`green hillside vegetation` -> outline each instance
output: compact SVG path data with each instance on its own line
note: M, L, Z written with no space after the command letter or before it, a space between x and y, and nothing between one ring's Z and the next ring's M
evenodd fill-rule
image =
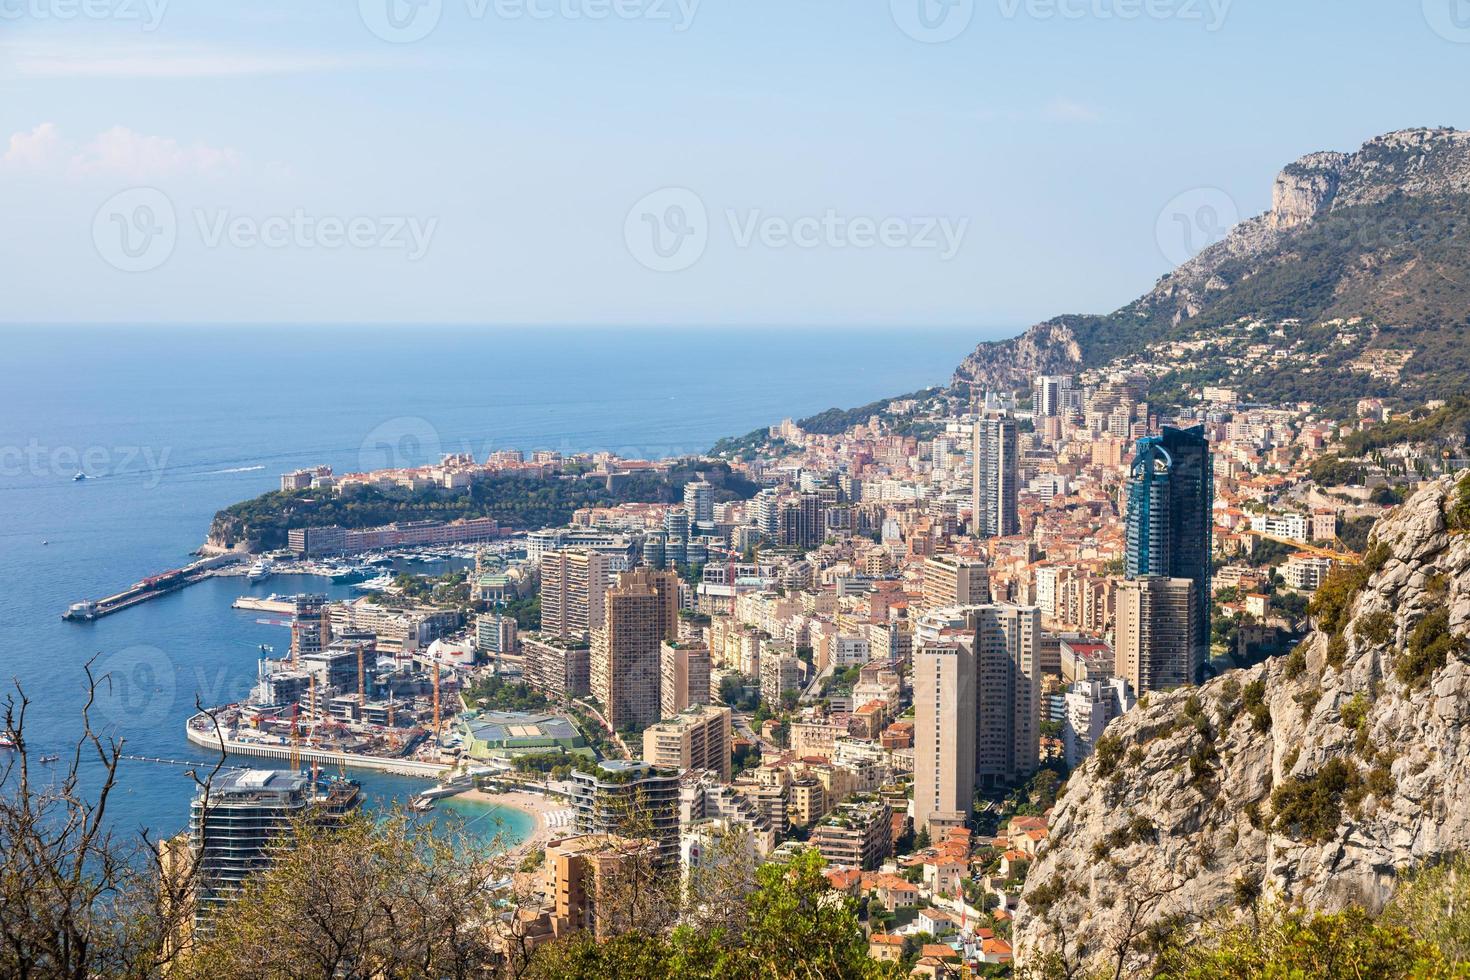
M475 482L468 489L451 491L432 488L415 491L363 487L340 493L329 490L276 491L232 505L216 515L211 530L212 539L226 545L252 540L265 549L285 547L288 530L301 527L336 525L349 528L369 528L395 522L491 517L510 529L530 529L565 525L577 508L615 505L624 502L675 502L682 499L683 486L703 472L715 487L716 500L747 499L759 488L736 474L724 463L698 462L678 467L668 475L639 473L609 481L603 477L554 477L543 480L514 476L497 476Z

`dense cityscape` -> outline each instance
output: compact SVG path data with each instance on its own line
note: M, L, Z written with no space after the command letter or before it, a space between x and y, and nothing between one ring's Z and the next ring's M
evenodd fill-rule
M1207 386L1182 410L1151 405L1147 376L1123 367L1076 376L1037 376L1028 391L929 390L819 434L788 420L679 467L692 472L673 503L628 502L577 509L567 525L518 534L484 518L363 528L297 526L282 550L250 561L251 579L303 572L361 582L355 601L303 594L240 602L275 613L290 635L288 655L264 655L250 700L201 712L188 722L194 743L293 762L290 772L237 772L196 799L190 836L211 896L239 886L241 848L265 855L273 827L310 803L332 814L356 803L346 766L377 766L439 778L413 805L467 792L534 812L536 831L515 849L535 878L541 907L522 911L520 938L548 942L580 930L615 932L591 896L636 853L689 879L717 865L752 869L811 849L821 856L831 888L857 901L871 957L921 977L1008 972L1027 871L1047 843L1052 809L1071 771L1108 745L1107 725L1150 697L1285 653L1306 633L1310 599L1335 568L1359 565L1368 527L1400 498L1390 465L1353 487L1320 487L1308 474L1344 438L1394 421L1382 399L1361 399L1351 417L1331 418L1314 404L1246 404L1234 389ZM422 467L335 476L327 466L281 475L283 494L352 496L365 488L469 495L476 483L513 473L531 482L671 471L675 462L501 451L482 461L459 454ZM474 556L464 569L436 575L381 570L389 555ZM205 835L214 821L233 828L244 810L252 834ZM196 923L206 930L219 900L200 900ZM721 468L718 489L699 468ZM1255 328L1280 340L1290 327Z

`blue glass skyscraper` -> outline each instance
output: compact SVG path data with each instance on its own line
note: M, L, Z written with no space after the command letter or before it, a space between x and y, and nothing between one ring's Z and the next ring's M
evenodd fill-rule
M1181 429L1166 426L1161 434L1138 439L1129 479L1126 536L1126 573L1129 578L1156 576L1191 579L1195 582L1194 625L1197 665L1209 660L1209 622L1212 545L1213 470L1210 450L1203 426Z

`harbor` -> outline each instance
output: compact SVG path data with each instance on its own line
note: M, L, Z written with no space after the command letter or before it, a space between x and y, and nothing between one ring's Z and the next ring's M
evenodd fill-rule
M180 590L212 576L222 569L239 562L243 556L227 553L201 559L188 565L146 577L126 589L101 599L76 601L61 615L67 621L92 621Z
M186 737L191 743L202 748L218 751L222 744L226 755L263 758L296 764L317 764L322 766L381 771L401 775L437 779L451 771L451 765L416 759L372 756L257 740L246 740L218 731L208 713L200 712L191 717L186 726Z

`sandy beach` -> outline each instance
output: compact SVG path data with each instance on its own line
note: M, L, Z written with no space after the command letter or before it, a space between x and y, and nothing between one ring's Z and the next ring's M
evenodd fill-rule
M513 808L528 814L533 818L533 829L526 839L511 849L511 854L525 854L542 848L547 840L568 834L572 831L567 824L569 807L564 802L537 794L524 792L490 793L477 789L458 794L457 798L483 804Z

